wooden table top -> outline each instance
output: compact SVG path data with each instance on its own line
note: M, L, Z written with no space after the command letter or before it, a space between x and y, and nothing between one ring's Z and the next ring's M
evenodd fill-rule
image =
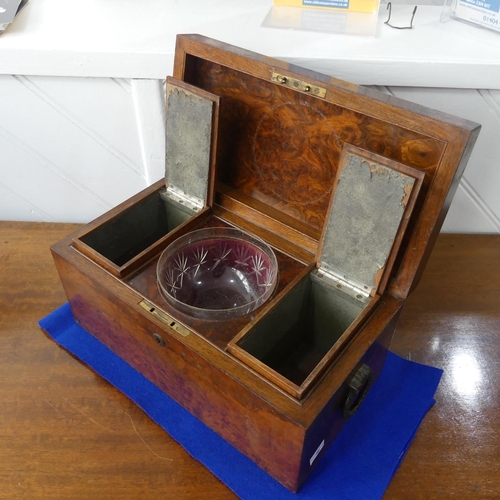
M44 335L36 322L66 301L48 247L75 229L77 225L0 222L0 499L149 499L164 498L187 499L235 499L235 495L186 452L132 402ZM383 499L446 498L500 498L500 235L440 235L422 281L405 306L391 349L398 354L420 362L443 368L445 372L436 396L437 403L428 413L400 468L391 483Z

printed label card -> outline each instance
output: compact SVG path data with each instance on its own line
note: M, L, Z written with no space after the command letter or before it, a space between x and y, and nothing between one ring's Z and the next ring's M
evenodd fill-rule
M455 14L456 18L469 22L498 31L500 31L500 0L457 0Z

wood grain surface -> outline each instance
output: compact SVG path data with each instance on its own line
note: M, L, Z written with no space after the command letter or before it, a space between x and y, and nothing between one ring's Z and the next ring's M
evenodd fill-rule
M425 175L420 193L398 256L390 273L389 293L400 298L405 298L418 281L447 212L479 132L480 125L399 99L322 74L199 35L178 35L173 76L221 97L216 178L218 183L259 205L266 216L277 215L280 222L293 220L292 228L307 227L306 235L319 240L324 225L340 153L345 142L422 171ZM321 89L325 92L322 98L317 97L312 89Z
M319 237L324 224L336 171L343 145L349 143L419 169L425 172L424 188L426 192L438 166L445 146L443 142L386 121L386 117L379 119L315 97L307 95L211 62L203 61L198 70L195 85L221 96L221 128L218 145L219 153L218 176L220 181L308 225Z
M189 455L128 399L44 335L37 325L38 320L66 301L48 247L75 229L75 225L0 222L0 381L0 499L93 499L97 498L144 499L161 498L192 499L203 498L232 499L236 496ZM383 499L456 498L500 498L500 429L499 424L500 396L497 384L500 374L500 237L487 235L440 235L420 286L406 302L392 346L394 352L414 360L443 368L445 372L436 396L437 402L426 417L400 468L390 485Z
M233 338L235 333L241 330L249 322L247 317L233 319L229 321L219 322L207 322L181 313L173 308L160 294L156 281L156 272L159 256L157 255L135 273L133 273L125 279L126 283L146 297L162 307L167 313L175 315L182 319L183 323L223 349L227 347L228 342ZM297 276L307 267L281 252L275 250L280 270L276 294L281 292L294 281ZM222 220L213 216L208 216L197 224L194 229L212 227L231 227Z

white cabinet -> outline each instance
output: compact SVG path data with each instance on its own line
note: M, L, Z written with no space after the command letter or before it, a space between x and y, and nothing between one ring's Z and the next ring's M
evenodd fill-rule
M378 36L373 38L278 30L260 27L272 3L268 0L237 2L230 0L207 1L148 0L138 3L109 0L104 3L79 0L36 0L28 3L14 23L0 38L0 220L66 221L87 222L164 175L164 111L163 78L172 72L176 33L198 33L364 85L377 85L379 90L478 122L483 128L444 226L446 232L500 232L500 98L500 35L456 22L440 24L441 7L419 6L412 30L393 30L382 24L386 11L380 13ZM413 9L400 4L397 9Z

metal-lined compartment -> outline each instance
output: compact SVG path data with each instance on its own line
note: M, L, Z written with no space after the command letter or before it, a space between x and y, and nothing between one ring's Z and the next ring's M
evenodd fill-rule
M320 255L315 268L303 276L296 286L252 326L246 329L229 344L228 351L271 380L298 400L305 397L318 379L335 361L359 330L361 326L374 310L385 285L421 186L424 174L417 170L346 144L341 157L328 218L319 251Z
M132 271L150 256L164 248L169 241L171 233L187 224L194 217L213 203L213 180L215 164L215 145L217 134L219 97L172 78L167 78L167 120L165 184L161 189L152 190L148 196L120 211L114 211L97 220L101 222L83 230L73 242L76 248L120 277Z

